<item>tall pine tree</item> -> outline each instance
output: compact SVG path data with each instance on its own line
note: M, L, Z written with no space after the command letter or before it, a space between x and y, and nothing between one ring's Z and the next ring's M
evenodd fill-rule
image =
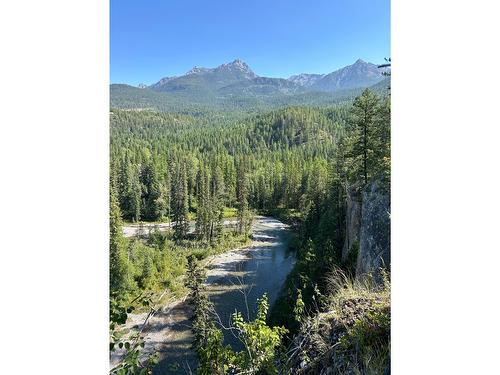
M177 168L177 173L175 181L172 185L172 193L173 199L172 216L174 235L174 239L178 241L185 238L188 232L189 227L188 216L188 184L187 179L186 166L184 162L181 162Z
M224 211L225 189L224 177L222 171L217 165L214 169L212 178L211 183L211 206L212 204L211 210L212 216L210 232L210 242L219 242L223 234L223 219Z
M212 218L212 206L210 192L210 177L207 169L205 165L201 164L198 171L197 178L197 189L198 203L197 208L196 231L200 239L210 241Z
M366 185L371 177L376 166L377 158L377 147L379 143L376 136L377 113L377 109L379 102L379 97L367 88L360 96L356 98L352 106L350 122L353 127L352 144L352 156L354 160L354 166L364 185Z
M133 284L131 267L127 259L124 240L122 230L122 219L117 197L116 188L113 183L110 187L110 244L109 248L110 266L110 292L125 292L133 288Z
M238 211L237 215L238 219L238 230L240 234L248 235L250 230L252 220L248 202L248 179L246 171L246 160L240 160L237 171L237 184L236 188L237 192L237 199Z

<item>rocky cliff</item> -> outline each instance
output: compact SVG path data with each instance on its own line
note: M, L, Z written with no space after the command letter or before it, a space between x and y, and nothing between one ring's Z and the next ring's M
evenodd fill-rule
M356 268L356 277L360 278L369 273L373 274L375 281L381 281L380 272L380 268L385 268L390 269L390 192L384 182L383 178L378 178L366 186L362 194L361 221L359 237L359 250Z
M344 245L342 251L342 263L349 266L351 263L355 263L359 247L359 237L361 221L361 195L357 186L349 186L345 188L346 198L346 208L345 231Z

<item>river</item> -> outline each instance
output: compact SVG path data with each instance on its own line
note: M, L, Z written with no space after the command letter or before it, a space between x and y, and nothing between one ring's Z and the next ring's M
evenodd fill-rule
M208 294L223 324L227 326L234 311L240 311L246 319L255 317L257 301L263 294L267 294L270 306L276 301L288 274L293 268L295 261L295 253L288 248L291 235L288 226L277 220L269 217L257 216L252 226L252 244L247 248L228 252L212 258L208 263L206 284ZM159 312L150 320L146 332L146 347L160 352L162 359L154 371L155 375L186 374L196 366L196 356L190 347L192 339L190 316L190 307L183 301L172 305ZM224 331L225 343L231 345L236 350L241 349L241 345L229 331Z

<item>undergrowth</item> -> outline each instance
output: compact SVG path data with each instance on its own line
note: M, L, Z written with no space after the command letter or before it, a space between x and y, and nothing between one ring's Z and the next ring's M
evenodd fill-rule
M225 232L217 244L206 243L193 237L176 243L171 238L170 233L155 231L143 237L126 239L127 259L127 266L131 277L126 289L120 293L120 298L123 303L127 303L136 298L138 294L146 294L151 293L164 296L163 301L180 298L186 294L186 289L183 282L183 278L186 272L187 258L192 255L199 260L203 260L209 257L246 245L250 242L249 237L229 231Z
M374 283L370 278L359 281L354 280L339 270L334 270L328 277L327 283L329 292L325 306L321 312L306 319L301 326L299 334L295 336L292 354L292 373L301 374L320 374L322 369L329 368L329 373L338 374L383 374L387 371L390 360L390 283L388 275L384 273L384 281L382 285Z

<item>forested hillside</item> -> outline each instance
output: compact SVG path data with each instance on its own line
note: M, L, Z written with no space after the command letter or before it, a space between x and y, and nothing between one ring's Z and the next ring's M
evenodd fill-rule
M265 373L318 373L329 366L337 373L344 371L384 371L388 362L388 306L389 271L390 149L390 99L382 82L378 91L358 90L356 99L345 96L342 102L326 101L319 106L303 105L310 93L301 93L301 105L291 106L287 103L266 105L276 109L250 105L244 110L223 110L216 105L177 105L168 92L133 88L134 95L142 95L141 110L112 108L110 113L111 239L111 271L112 331L112 346L128 347L124 362L112 371L126 373L154 366L154 357L148 363L140 354L140 339L124 341L117 330L133 309L145 309L159 298L190 295L193 306L194 349L198 356L200 374ZM291 224L295 233L296 266L289 276L277 304L269 306L265 295L260 299L256 320L247 322L241 315L235 314L232 328L248 351L238 352L224 344L221 330L203 286L202 259L250 242L252 217L256 214L273 215ZM123 238L122 223L169 222L172 228L164 233L156 232L141 238ZM328 324L341 336L322 338L323 347L313 349L306 327ZM231 91L256 90L255 86L236 84L224 88ZM237 224L231 229L225 228L223 219L233 217ZM332 361L332 350L340 341L343 349ZM374 326L377 336L361 342ZM352 313L335 310L346 304L352 307ZM112 104L116 97L113 91L130 89L114 86L112 90ZM159 105L155 95L164 95L165 100ZM257 94L266 95L268 89L260 88ZM370 356L375 360L369 363L364 360ZM277 83L262 81L263 86Z
M236 198L236 181L238 169L245 168L247 172L249 194L248 198L254 208L272 208L280 206L288 208L298 208L300 204L304 206L311 195L311 189L321 188L309 181L322 179L319 175L326 173L328 162L333 156L339 140L345 130L344 126L348 113L346 105L327 109L315 109L303 107L293 107L247 118L230 125L224 123L212 125L209 118L197 118L169 113L141 112L114 110L111 115L111 136L113 140L111 150L113 173L116 177L119 195L122 199L121 207L127 220L159 220L167 214L165 210L148 207L158 200L169 202L172 190L177 190L178 180L171 181L178 167L186 167L188 191L191 197L189 210L194 211L197 203L196 176L200 168L207 168L212 171L219 169L223 173L226 193L223 204L233 208ZM147 193L134 198L126 192L133 191L134 180L146 187ZM129 207L133 199L141 204L135 216L131 214ZM158 194L154 199L150 194Z

